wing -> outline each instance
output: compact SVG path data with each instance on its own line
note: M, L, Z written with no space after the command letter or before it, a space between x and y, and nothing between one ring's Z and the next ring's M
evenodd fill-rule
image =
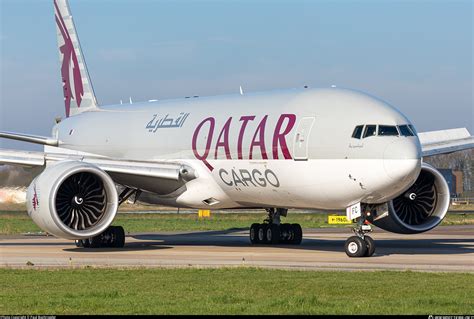
M186 182L196 178L194 169L187 164L171 161L139 161L119 159L98 156L93 154L79 152L53 147L46 147L44 152L36 152L0 149L0 164L7 164L29 166L44 166L48 163L52 163L60 161L69 160L81 161L95 165L108 173L118 183L136 187L143 183L151 186L150 191L165 194L173 191L183 186Z
M422 149L423 156L430 156L440 154L445 154L474 148L474 137L470 135L469 131L465 128L452 129L435 131L426 132L418 134Z

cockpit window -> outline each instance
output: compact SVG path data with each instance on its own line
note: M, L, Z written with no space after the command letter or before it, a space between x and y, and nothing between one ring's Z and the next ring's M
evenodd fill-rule
M358 125L360 126L356 126L353 132L352 137L353 138L360 139L362 134L363 129L363 125Z
M410 129L415 136L417 136L417 134L416 130L413 125L409 124L411 125L408 125Z
M364 138L377 135L376 134L376 125L367 125L365 128L363 136Z
M379 126L378 135L381 136L398 136L399 134L397 129L396 126L380 125Z
M409 125L400 125L399 128L400 132L402 136L414 136L413 132L412 132L408 126Z

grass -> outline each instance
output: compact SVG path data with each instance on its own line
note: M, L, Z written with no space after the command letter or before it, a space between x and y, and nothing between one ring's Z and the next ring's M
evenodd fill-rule
M231 213L213 212L210 218L199 219L196 212L162 214L158 213L139 214L119 212L113 224L123 226L127 232L131 233L142 232L167 231L188 231L211 230L224 230L234 228L248 228L253 223L262 221L267 216L263 213L251 213L247 212L237 213ZM41 231L33 222L26 213L17 211L0 211L0 235L8 235L26 233L35 233ZM304 228L337 227L350 227L350 225L329 225L327 222L327 213L290 213L287 218L282 218L282 222L295 223L299 223ZM474 224L474 214L470 213L458 213L454 214L450 214L443 220L442 225L463 225Z
M63 270L22 270L0 269L1 284L0 295L0 313L9 314L198 314L424 314L459 314L474 313L474 274L450 273L394 272L346 272L273 270L241 267L237 268L203 269L97 269L91 268Z
M474 225L474 213L467 213L457 212L458 213L453 213L449 214L449 212L443 221L442 221L441 225Z
M191 213L174 213L166 214L154 213L140 214L119 212L113 224L123 226L126 231L132 233L141 232L164 231L187 231L210 230L224 230L234 228L249 228L252 223L264 221L266 214L262 213L217 213L213 212L211 218L198 218L197 212ZM42 231L33 222L26 213L14 211L0 212L0 234L6 235L26 233L29 232L33 233ZM285 218L284 222L295 223L301 223L305 228L331 227L335 226L327 224L327 214L317 214L303 213L301 214L289 214L289 218Z
M234 228L249 228L252 223L262 222L266 218L266 214L262 213L225 213L213 212L210 218L198 218L197 213L163 214L137 214L123 213L119 214L114 224L121 225L129 232L145 232L154 230L159 231L177 231L218 230L224 230ZM336 226L327 224L327 214L318 214L302 213L300 214L290 214L282 220L286 223L299 223L306 228L332 227Z

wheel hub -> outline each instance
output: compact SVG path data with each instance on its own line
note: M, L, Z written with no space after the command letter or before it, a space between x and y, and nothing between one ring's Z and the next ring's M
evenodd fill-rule
M358 248L357 244L355 242L351 242L348 246L348 248L349 252L353 254L357 252Z

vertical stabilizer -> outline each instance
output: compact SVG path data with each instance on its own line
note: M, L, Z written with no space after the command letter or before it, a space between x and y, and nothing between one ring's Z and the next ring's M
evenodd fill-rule
M67 117L97 108L97 102L79 41L76 30L67 0L54 0L55 16L59 52L61 67L61 73L65 106L66 116Z

